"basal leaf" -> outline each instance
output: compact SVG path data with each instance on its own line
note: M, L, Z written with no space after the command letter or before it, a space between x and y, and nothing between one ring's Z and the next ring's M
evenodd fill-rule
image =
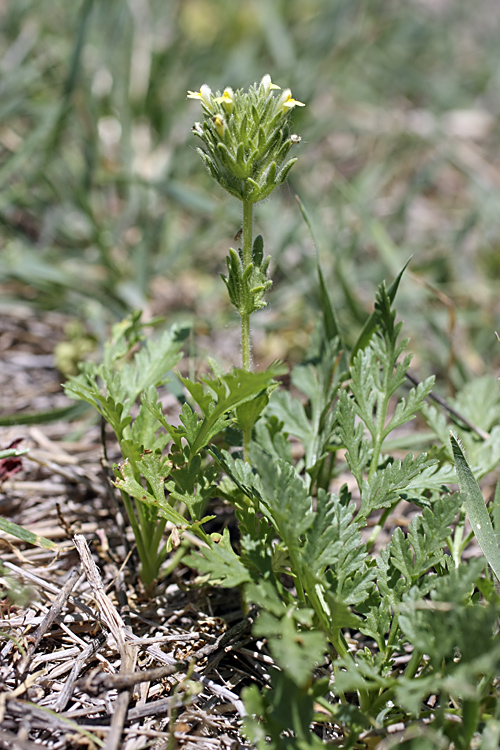
M370 441L365 438L364 433L363 425L359 420L356 424L356 414L353 401L350 399L346 391L340 391L336 407L336 418L338 426L338 434L346 450L346 460L351 471L357 482L360 490L363 482L363 473L371 458L372 452Z
M170 379L168 374L181 358L179 351L185 337L185 329L173 328L164 332L158 340L151 338L147 340L144 346L140 348L135 357L133 363L124 367L122 377L123 387L127 388L127 395L133 404L141 394L152 386L164 385Z
M300 400L296 397L292 397L288 391L276 391L272 396L269 406L268 412L276 417L279 421L283 423L283 431L300 439L304 446L314 439L314 434L312 426L305 413L305 409Z
M203 418L198 427L198 431L194 440L190 446L190 455L192 456L205 447L212 437L223 428L227 414L241 405L261 394L261 392L273 384L274 378L286 372L286 368L276 363L264 372L252 372L241 369L235 369L225 376L218 378L204 378L203 383L214 394L210 401L199 393L199 388L190 386L203 413Z
M274 459L268 456L256 446L252 446L251 459L260 479L260 485L261 509L274 525L289 549L296 549L300 544L300 537L313 522L312 500L308 493L306 485L293 466L283 461Z
M202 548L199 552L195 552L188 557L184 558L184 562L202 573L208 574L211 584L232 588L251 581L250 574L238 555L233 551L230 540L228 528L225 528L222 535L218 535L218 539L208 538L209 546Z
M402 461L398 459L384 469L380 469L368 480L362 483L362 500L360 512L361 516L367 517L376 508L389 507L399 498L401 494L408 486L411 480L418 476L425 469L436 462L428 458L426 453L419 454L416 458L411 452Z
M276 622L273 634L269 637L271 615L264 613L254 626L255 635L266 635L271 653L276 662L294 683L301 687L305 687L311 677L312 672L315 666L322 661L326 646L325 636L317 630L311 630L299 629L291 613Z
M149 462L145 459L142 468L149 472L153 482L153 486L156 494L153 494L143 487L135 478L130 462L126 461L119 466L120 477L116 478L114 484L135 499L141 502L159 507L167 520L182 527L190 526L185 518L170 506L165 497L162 480L162 477L158 475L157 466L146 466Z
M432 375L423 382L419 383L416 389L412 388L409 393L406 400L402 399L398 402L394 413L384 431L386 436L395 429L405 424L414 418L415 415L421 410L426 398L432 389L435 380Z

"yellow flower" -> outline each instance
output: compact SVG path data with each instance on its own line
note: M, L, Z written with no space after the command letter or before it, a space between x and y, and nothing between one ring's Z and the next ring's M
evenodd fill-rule
M212 105L212 92L210 88L207 84L203 84L201 87L199 92L188 91L188 95L187 98L194 99L198 99L202 101L209 109Z
M225 122L224 117L220 114L216 114L212 119L213 122L216 128L218 134L220 138L223 138L225 129Z
M231 87L225 88L222 96L216 98L214 102L222 103L227 113L231 114L233 110L234 100L234 93Z
M272 83L271 78L269 74L267 74L263 76L263 77L260 84L264 89L266 96L270 91L270 90L282 88Z
M278 107L282 107L283 111L284 112L297 106L303 107L305 104L301 102L294 99L290 89L285 89L282 93L277 103Z

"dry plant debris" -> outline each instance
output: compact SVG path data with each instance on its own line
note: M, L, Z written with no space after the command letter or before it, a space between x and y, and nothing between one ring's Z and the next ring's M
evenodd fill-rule
M0 487L0 514L57 543L59 553L24 545L21 541L0 533L2 574L0 612L0 747L25 749L43 746L49 748L97 747L134 749L143 747L232 748L245 747L239 731L244 710L238 694L242 683L265 678L267 655L250 638L252 618L243 616L237 591L187 589L193 573L185 568L159 585L151 601L146 598L133 574L135 554L101 460L100 428L96 425L57 422L42 426L0 427L1 446L18 437L30 451L21 461L22 469L4 480ZM49 314L45 320L14 312L3 316L4 343L8 337L9 355L2 357L2 384L9 384L12 411L45 411L65 405L50 352L63 321ZM23 356L23 378L16 377ZM43 368L38 367L41 355L47 359ZM8 577L10 598L5 592Z

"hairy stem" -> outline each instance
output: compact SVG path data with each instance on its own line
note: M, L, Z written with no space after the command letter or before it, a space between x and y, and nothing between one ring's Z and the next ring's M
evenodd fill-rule
M242 258L244 269L252 262L253 205L250 201L243 200L243 222L242 245ZM250 314L243 314L241 317L241 332L242 366L246 370L251 370L251 347L250 324ZM243 430L243 442L244 460L249 463L249 455L251 436L251 429Z
M248 201L243 201L243 223L242 246L242 258L244 269L252 262L252 243L253 221L253 204ZM251 350L250 327L250 314L242 314L241 319L242 328L241 333L242 357L242 367L246 370L251 370Z

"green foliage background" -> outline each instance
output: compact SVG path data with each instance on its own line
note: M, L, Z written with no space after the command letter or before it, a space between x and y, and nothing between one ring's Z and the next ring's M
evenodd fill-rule
M170 317L204 318L209 329L232 319L222 305L218 277L239 222L239 206L214 187L201 169L190 128L198 113L196 104L186 100L187 89L247 86L268 73L308 106L294 113L294 128L303 138L289 184L257 209L257 229L262 228L274 263L272 309L256 318L269 335L261 356L299 358L308 341L296 330L309 329L318 312L313 249L294 200L296 191L310 212L321 250L327 285L344 322L344 336L350 344L371 305L376 284L395 275L410 255L414 257L397 301L423 377L431 371L445 371L455 387L499 358L493 332L497 326L500 219L498 36L499 8L493 3L369 0L252 0L241 4L226 0L79 0L21 0L2 6L0 32L2 54L0 92L0 221L2 225L0 279L4 300L27 300L43 307L63 309L81 319L101 338L106 324L150 300Z

